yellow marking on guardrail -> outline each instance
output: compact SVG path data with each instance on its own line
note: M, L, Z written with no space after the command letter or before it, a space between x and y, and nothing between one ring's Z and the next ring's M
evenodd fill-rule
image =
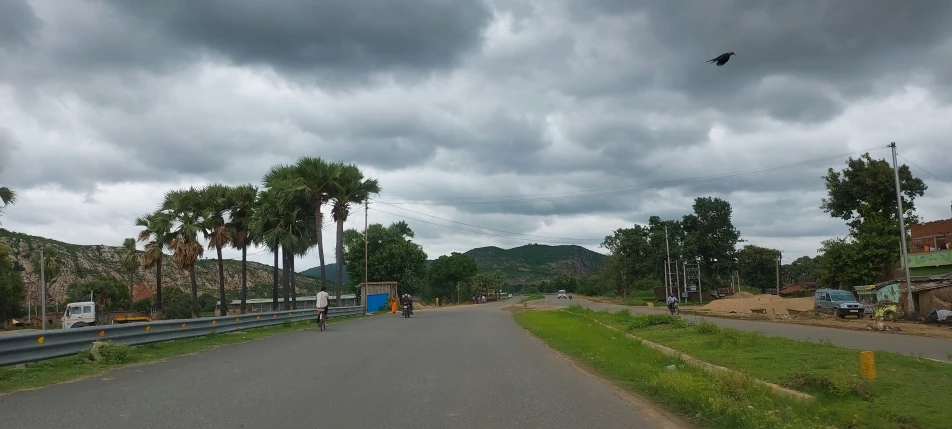
M239 322L240 320L240 318L236 317L235 320L235 322Z
M256 315L256 320L260 320L260 315L258 315L257 317Z
M216 325L216 321L212 320L214 321L211 321L212 326L213 325Z
M99 331L99 335L100 337L104 337L105 332L103 331Z
M273 318L276 318L276 314L275 315L274 313Z
M37 341L39 344L43 344L45 337L43 336L41 336L37 338Z
M180 326L181 328L185 328L186 327L186 323L182 323Z
M151 326L146 326L145 329L146 332L149 332L151 328Z
M288 316L291 316L293 314L289 313L288 312Z

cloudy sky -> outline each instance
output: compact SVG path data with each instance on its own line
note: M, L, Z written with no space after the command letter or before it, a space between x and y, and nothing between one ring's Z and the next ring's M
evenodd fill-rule
M430 257L487 245L509 248L529 243L580 244L594 250L610 230L645 222L651 214L673 219L689 212L695 196L718 196L733 203L735 224L750 243L782 249L788 258L815 254L821 240L846 233L843 224L820 211L825 168L843 166L847 155L897 141L901 156L930 187L918 208L924 220L950 218L952 97L952 3L945 0L890 1L854 0L673 2L622 0L171 0L148 3L132 0L0 0L0 184L19 191L20 201L0 219L4 228L73 243L117 245L137 232L133 219L155 208L166 189L211 183L258 183L268 167L307 155L357 163L380 182L384 191L370 207L370 223L407 220ZM729 50L738 54L720 68L705 61ZM358 209L347 227L363 227L363 211ZM297 266L315 266L316 254ZM888 149L876 149L873 156L889 157ZM250 259L269 262L263 251Z

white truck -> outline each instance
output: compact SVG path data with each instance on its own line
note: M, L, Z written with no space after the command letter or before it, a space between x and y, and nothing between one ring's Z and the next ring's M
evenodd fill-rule
M62 328L67 329L113 323L148 322L152 320L150 317L137 312L122 312L98 313L95 302L90 301L83 302L75 302L67 304L66 311L62 319Z

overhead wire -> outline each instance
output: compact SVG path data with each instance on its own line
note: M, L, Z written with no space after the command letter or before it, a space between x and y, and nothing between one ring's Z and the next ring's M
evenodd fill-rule
M948 182L937 175L926 169L920 166L907 158L897 154L898 157L902 159L926 173L932 176L937 180L951 187L952 187L952 183Z

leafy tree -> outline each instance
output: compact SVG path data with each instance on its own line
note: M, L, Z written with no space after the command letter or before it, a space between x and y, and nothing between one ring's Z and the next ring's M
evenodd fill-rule
M608 249L611 255L606 266L610 278L613 283L616 294L626 297L632 285L636 280L649 275L655 270L652 263L652 248L649 242L649 229L639 225L635 225L631 228L621 228L614 231L612 235L606 236L601 246Z
M263 231L265 241L281 248L284 272L283 280L285 309L290 309L297 293L292 287L294 255L304 255L316 242L317 232L315 228L319 225L313 218L313 212L308 202L307 195L299 186L299 179L294 166L277 165L264 177L265 189L265 197L257 207L263 223L258 226L269 228Z
M705 277L713 280L727 277L733 268L737 243L742 242L739 231L735 228L731 220L732 210L730 203L722 199L713 197L700 197L695 199L693 207L693 214L683 216L682 224L685 234L685 256L694 256L700 259L702 272Z
M395 281L399 283L401 290L415 296L421 292L419 287L426 278L427 255L419 245L411 241L415 234L405 222L401 221L392 224L388 227L378 224L368 225L367 244L370 256L367 260L369 271L367 275L368 281ZM344 259L348 275L354 284L362 282L364 278L364 233L352 229L344 232Z
M25 311L23 305L26 298L26 290L22 278L15 268L12 251L6 246L0 243L0 323L9 319L23 315Z
M281 211L276 208L282 203L279 190L266 188L259 193L253 213L250 228L250 233L253 244L266 246L273 255L273 279L271 295L272 299L272 309L278 309L278 296L282 296L279 291L279 260L280 244L284 231L280 215Z
M129 296L134 299L134 289L135 275L139 272L140 264L139 254L136 248L136 240L132 238L126 238L121 247L117 249L120 257L120 270L129 276ZM130 306L132 305L132 301L130 298Z
M232 189L222 184L212 184L202 189L199 193L200 202L198 203L204 211L202 219L204 224L202 229L205 239L209 241L209 247L215 247L219 274L219 299L225 303L225 281L222 249L232 243L234 239L234 232L228 216L233 205ZM227 316L227 307L223 305L219 310L219 316Z
M651 248L650 261L652 268L653 277L659 279L664 279L665 271L665 262L668 256L670 247L670 255L673 260L677 260L685 256L683 248L686 237L681 221L675 220L663 220L658 216L651 216L648 223L649 241Z
M162 210L136 218L136 225L142 228L137 238L139 242L146 242L142 265L142 269L156 269L156 310L162 311L164 302L162 294L162 263L165 255L164 249L170 246L173 238L172 225L173 220L170 213Z
M776 267L778 259L781 255L779 250L767 248L754 245L745 245L737 254L738 271L741 277L747 284L759 288L766 293L766 289L776 285Z
M92 295L92 300L96 303L99 310L105 312L122 310L131 308L131 294L121 280L108 276L104 276L89 281L78 283L73 283L67 287L67 295L69 302L77 302L88 301Z
M247 289L247 248L252 242L250 235L251 223L259 189L251 185L241 185L232 189L232 204L230 208L230 228L233 232L231 246L242 251L241 270L240 311L243 315L246 311Z
M450 256L445 255L441 256L430 265L427 275L432 297L446 298L455 295L460 302L460 291L459 287L461 283L476 275L478 271L475 261L467 255L457 252L453 252Z
M190 297L189 294L178 287L170 287L164 297L163 308L163 314L168 319L183 319L188 318L192 315L201 312L197 306L197 302Z
M839 172L830 168L824 178L828 196L822 200L821 208L833 217L845 220L850 229L848 240L830 241L824 244L824 260L821 264L821 279L834 282L875 282L880 276L889 275L890 267L899 260L899 229L894 170L886 160L875 160L867 153L856 159L850 158L845 169ZM912 223L919 221L915 214L915 199L924 195L927 186L922 180L913 176L908 166L900 165L899 170L904 216ZM846 253L859 259L845 259ZM829 259L826 252L831 252Z
M365 179L363 174L356 165L348 165L338 164L336 168L338 171L337 176L330 186L329 195L333 201L331 212L333 217L337 224L337 235L336 258L338 262L338 279L342 279L345 266L344 249L344 223L349 217L351 204L359 204L368 200L371 195L379 194L381 189L379 183L376 179ZM342 282L338 280L338 305L341 305Z
M312 211L316 229L316 241L318 249L322 287L327 287L327 281L322 228L324 219L322 211L322 206L330 200L329 193L332 185L336 180L340 172L337 164L331 164L318 157L300 157L295 166L295 176L294 187L303 193L309 207Z
M790 282L819 282L820 273L819 271L820 257L811 258L806 256L795 259L791 264L782 266L783 271L788 277Z
M170 213L175 222L172 230L173 238L170 244L173 254L173 261L178 269L189 272L191 287L193 316L198 317L198 307L197 303L198 295L195 268L197 261L204 253L205 249L199 241L199 234L204 235L206 230L205 217L207 213L202 201L200 192L194 188L183 190L167 191L162 208Z
M53 248L43 248L42 262L40 252L33 252L30 261L32 268L38 282L43 281L40 278L42 265L42 271L47 285L46 290L46 301L49 307L51 304L55 310L56 305L50 298L50 291L62 272L64 262L62 254L57 250ZM42 283L38 283L38 291Z

